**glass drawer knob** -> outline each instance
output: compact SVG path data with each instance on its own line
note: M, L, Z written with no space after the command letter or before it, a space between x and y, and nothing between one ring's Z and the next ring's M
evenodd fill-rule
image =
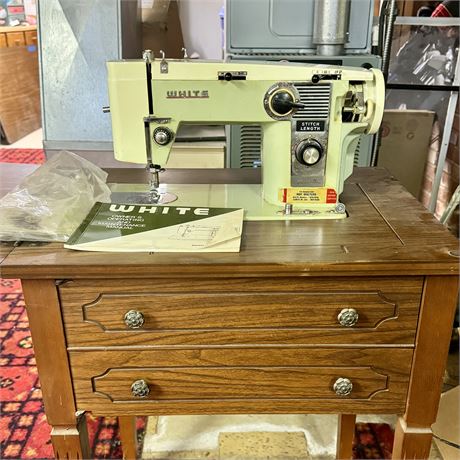
M335 382L333 386L333 389L338 396L346 396L350 394L352 392L353 386L352 382L347 378L338 378Z
M150 392L149 386L148 385L146 381L141 379L142 380L137 380L132 383L131 388L132 395L139 398L143 398L147 397Z
M124 321L127 327L131 329L137 329L142 327L145 321L144 316L141 312L134 310L129 310L124 316Z
M359 316L358 312L355 309L351 308L345 308L340 311L338 318L340 325L347 327L352 327L358 322Z

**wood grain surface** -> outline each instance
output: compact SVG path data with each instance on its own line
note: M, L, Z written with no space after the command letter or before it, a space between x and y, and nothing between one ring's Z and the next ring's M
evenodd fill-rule
M25 280L22 284L32 336L35 357L40 377L41 388L47 421L52 427L51 438L56 459L83 459L89 457L89 447L85 416L77 417L72 382L70 372L57 290L55 284L52 280ZM46 314L42 313L46 308Z
M400 418L396 428L393 452L393 459L424 459L429 457L431 443L431 425L435 422L437 414L449 344L451 337L454 314L457 305L459 281L458 277L448 276L441 277L433 276L426 278L423 294L416 339L416 344L404 418Z
M325 344L329 343L394 344L413 345L422 286L422 277L384 278L354 279L284 279L282 284L276 278L260 279L234 279L224 283L220 280L172 280L108 281L80 280L63 283L59 288L68 345L72 347L188 345L257 343L262 344ZM355 308L359 315L358 323L352 327L340 326L337 317L343 308ZM130 329L124 324L124 314L131 310L140 311L146 320L142 328Z
M405 415L405 421L410 428L419 427L429 428L436 419L443 378L452 331L455 311L457 305L459 281L457 277L449 277L428 277L425 283L416 340L418 345L414 355L413 369L408 397L408 405Z
M57 460L82 460L90 458L91 452L89 445L86 421L85 417L80 417L75 425L53 426L51 432L51 438L54 454L54 458Z
M101 375L92 378L94 391L103 395L115 403L140 401L131 393L131 384L137 380L144 380L150 388L150 394L141 400L165 401L176 400L198 400L203 401L221 399L229 400L260 399L371 399L375 394L387 391L388 375L379 374L370 367L355 368L339 367L263 367L258 368L246 366L242 368L199 368L195 367L157 368L148 367L140 368L114 368ZM349 396L338 397L333 389L334 382L341 377L350 379L353 384L353 390Z
M52 425L66 425L75 427L76 423L73 392L62 319L56 284L50 280L23 280L22 285L34 348L34 352L40 377L41 389L48 422Z
M20 26L3 26L0 30L2 33L17 32L36 31L38 26L34 25L22 25Z
M14 46L18 40L25 45L25 39L23 33L17 33L7 34L8 47L0 48L0 124L8 143L12 143L37 129L41 127L40 101L38 59L38 53L25 46Z
M355 432L356 416L355 414L339 414L338 426L336 456L337 460L351 460L353 457L353 441Z
M366 275L370 271L379 275L404 273L408 275L458 274L458 258L451 255L458 248L457 240L441 225L396 181L387 175L383 179L381 173L368 168L367 173L360 171L361 182L348 181L342 196L350 215L347 219L281 222L244 222L241 253L186 254L158 253L90 253L63 249L62 244L24 244L14 249L2 264L4 276L30 278L96 278L110 274L110 278L139 277L146 278L177 277L181 276L208 277L211 269L215 276L229 277L236 276L345 276ZM371 181L372 177L379 177L378 181Z
M0 264L10 253L13 249L14 247L14 243L12 242L0 242ZM1 266L0 269L0 276L2 275L1 270Z
M136 460L137 456L137 437L136 422L136 418L132 416L118 416L119 430L119 434L122 442L123 460Z
M269 413L278 402L282 404L278 412L293 410L298 414L299 406L311 410L325 412L335 404L335 411L345 410L362 412L368 410L373 403L378 411L400 410L405 400L409 378L412 349L367 349L355 348L344 350L337 348L318 349L269 347L227 348L185 349L94 351L71 351L70 355L77 405L80 410L90 407L97 412L113 413L117 409L123 413L154 414L159 406L168 413L180 413L180 407L184 406L184 413L211 413L215 410L219 413L251 413L245 404ZM339 398L331 388L338 377L350 378L355 386L351 395ZM133 397L130 389L132 382L142 378L149 384L151 392L146 400ZM321 404L326 401L327 410L321 410Z
M403 419L400 416L395 428L395 439L392 452L392 460L411 460L428 459L432 444L432 436L431 429L428 428L424 430L419 429L413 430L409 429ZM446 460L450 460L447 457Z

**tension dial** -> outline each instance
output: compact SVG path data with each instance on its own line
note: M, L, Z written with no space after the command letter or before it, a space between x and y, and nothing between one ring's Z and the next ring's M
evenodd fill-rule
M154 141L159 145L163 146L168 144L168 143L172 141L173 135L172 131L165 127L159 127L154 130L153 137Z

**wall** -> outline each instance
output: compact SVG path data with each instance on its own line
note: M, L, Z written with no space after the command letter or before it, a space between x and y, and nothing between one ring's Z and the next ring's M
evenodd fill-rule
M443 171L434 215L439 219L442 215L460 181L459 148L460 136L460 132L459 128L460 124L460 107L458 104L455 116L446 159ZM425 171L424 182L419 200L428 208L431 196L432 184L435 177L439 154L442 131L438 125L438 129L433 131L432 140L432 147L428 155ZM457 207L451 218L447 223L447 227L456 235L459 236L459 208Z
M219 15L220 10L224 4L224 0L179 0L179 14L182 27L182 32L185 45L188 52L189 56L194 52L198 53L202 59L222 59L221 42L221 31Z

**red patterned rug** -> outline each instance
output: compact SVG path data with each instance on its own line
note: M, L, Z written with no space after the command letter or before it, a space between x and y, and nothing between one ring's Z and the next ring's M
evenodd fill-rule
M0 148L0 162L11 163L19 163L38 164L42 164L45 160L45 155L42 149L20 149Z
M26 312L19 280L0 280L0 294L1 298L0 315L0 341L2 352L0 359L1 372L0 377L0 440L2 444L0 459L54 459L50 438L51 429L46 420L43 408L40 385L36 368ZM353 449L353 459L390 459L394 433L388 424L357 423ZM88 414L87 418L89 437L94 459L121 459L122 455L118 433L118 423L116 418L95 418ZM42 149L0 149L0 162L41 164L46 160ZM137 423L139 443L141 446L145 428L145 419L139 418Z
M394 439L394 432L390 425L383 423L357 423L355 427L355 437L353 443L353 459L391 459L392 448Z

